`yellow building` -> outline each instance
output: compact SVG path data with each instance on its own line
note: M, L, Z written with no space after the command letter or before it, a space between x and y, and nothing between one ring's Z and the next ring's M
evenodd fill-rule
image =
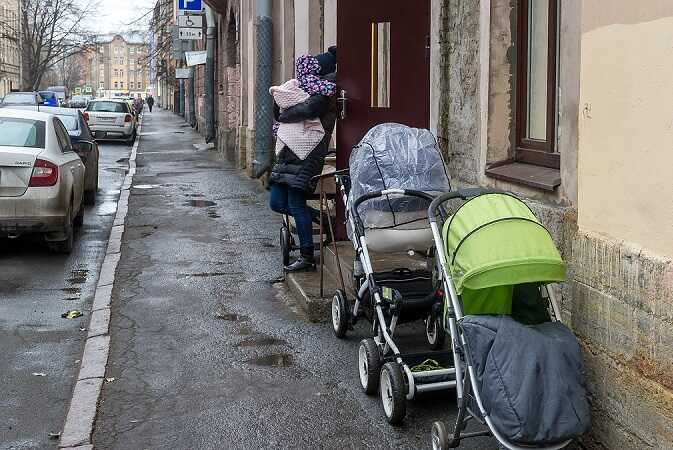
M19 37L20 23L20 0L0 0L0 29L3 31L0 34L0 99L12 90L20 90L22 70L21 65L21 57ZM7 34L11 36L5 36Z
M90 62L91 82L98 97L108 96L135 95L139 93L144 95L150 87L150 76L148 51L149 47L141 33L119 33L121 34L99 36L96 45L96 50L90 54Z

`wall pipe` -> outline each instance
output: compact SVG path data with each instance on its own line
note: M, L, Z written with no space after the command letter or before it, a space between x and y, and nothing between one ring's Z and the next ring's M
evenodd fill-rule
M190 73L188 90L189 118L189 124L193 129L197 123L195 107L195 75L196 67L192 67ZM194 42L193 40L190 47L192 51L195 49Z
M205 108L206 134L205 139L207 143L213 142L216 138L215 123L215 85L214 80L215 64L216 28L216 20L212 9L208 6L205 7L207 26L205 82Z
M256 7L257 24L256 41L257 61L255 99L255 158L253 162L253 177L258 178L270 171L273 161L273 141L272 130L273 108L272 98L268 92L272 82L273 30L271 0L256 0Z

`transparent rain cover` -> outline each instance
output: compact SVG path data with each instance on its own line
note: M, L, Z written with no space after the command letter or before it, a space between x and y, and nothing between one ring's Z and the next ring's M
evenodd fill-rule
M434 137L429 130L413 128L401 124L385 123L373 127L353 149L349 160L351 181L351 188L349 198L351 205L359 197L368 193L392 188L416 190L434 194L450 191L450 185L443 159ZM404 225L404 229L424 228L428 227L427 216L428 202L420 198L394 195L366 201L357 209L366 228L391 228Z

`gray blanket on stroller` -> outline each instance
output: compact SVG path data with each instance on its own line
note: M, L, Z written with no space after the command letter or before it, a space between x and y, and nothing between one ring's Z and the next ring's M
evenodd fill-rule
M496 429L512 443L534 445L550 445L577 437L586 431L590 424L590 412L585 390L584 369L580 348L575 337L569 329L560 322L549 322L533 326L525 326L506 316L466 316L461 323L476 372L477 383L484 408L491 418Z

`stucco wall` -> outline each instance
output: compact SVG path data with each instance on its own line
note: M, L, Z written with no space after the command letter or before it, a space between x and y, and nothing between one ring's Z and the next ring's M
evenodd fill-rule
M673 84L673 1L644 1L616 0L611 2L607 21L603 1L583 1L583 22L581 79L579 153L579 203L578 218L580 229L605 235L614 239L637 243L643 247L661 255L673 257L673 181L670 172L673 167Z

